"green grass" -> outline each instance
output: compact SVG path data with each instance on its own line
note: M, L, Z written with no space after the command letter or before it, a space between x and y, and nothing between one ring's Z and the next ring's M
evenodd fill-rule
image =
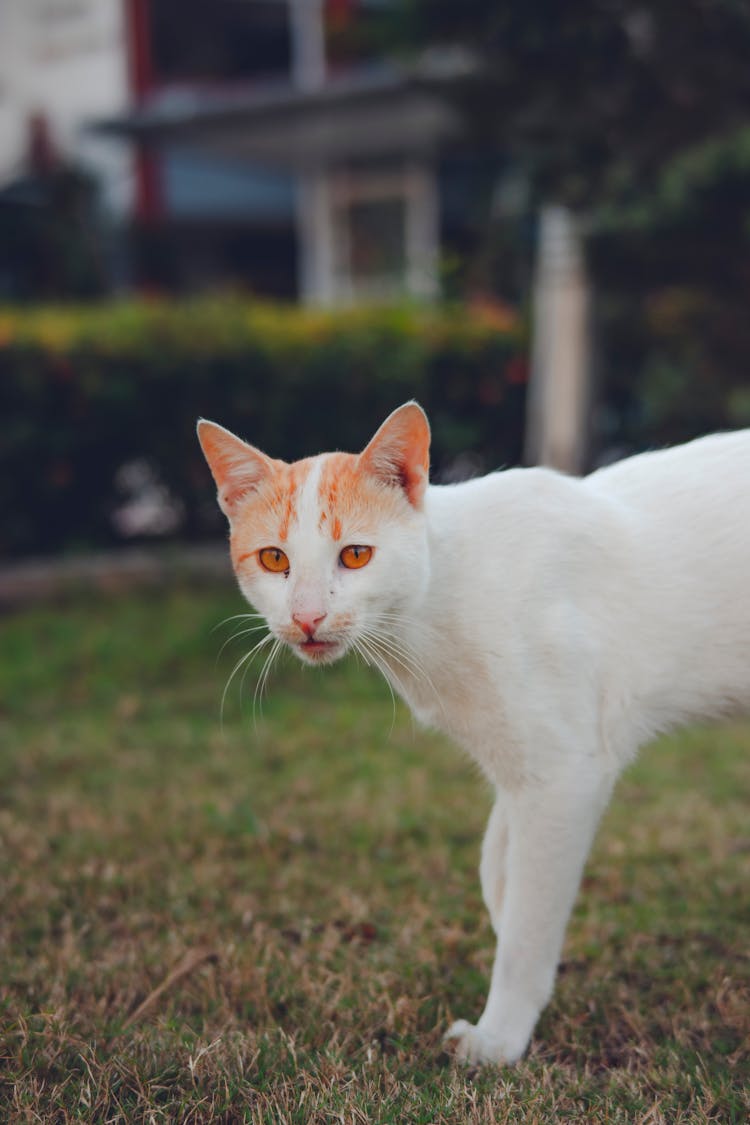
M750 840L750 726L691 730L648 749L622 782L597 840L568 936L558 987L525 1059L513 1070L462 1071L442 1049L441 1035L452 1018L480 1012L493 950L475 869L490 796L468 761L441 740L418 730L374 675L352 663L317 673L287 662L274 674L261 713L252 718L253 675L228 693L222 728L218 711L224 683L242 649L235 641L216 659L230 626L212 633L214 624L244 608L232 591L184 590L26 611L0 621L0 1120L31 1122L332 1122L744 1122L750 1113Z

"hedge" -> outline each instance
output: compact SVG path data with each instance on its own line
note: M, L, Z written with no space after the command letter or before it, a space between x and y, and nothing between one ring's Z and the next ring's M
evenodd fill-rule
M523 328L510 317L486 310L397 308L325 312L218 299L178 303L148 302L82 307L0 311L0 557L107 546L123 536L112 515L124 498L123 466L131 465L168 491L179 518L172 532L182 538L202 538L220 531L213 488L195 439L195 421L200 416L212 418L279 458L293 459L327 449L360 449L387 412L414 396L428 409L434 431L433 462L437 475L448 476L461 454L470 451L481 469L517 462L520 456L525 393L526 343Z

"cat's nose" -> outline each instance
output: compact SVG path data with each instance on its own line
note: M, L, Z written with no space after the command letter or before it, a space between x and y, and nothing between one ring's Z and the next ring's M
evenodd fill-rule
M305 613L301 612L292 614L292 619L305 634L308 638L312 638L317 628L326 617L325 613L316 616L314 612L310 613Z

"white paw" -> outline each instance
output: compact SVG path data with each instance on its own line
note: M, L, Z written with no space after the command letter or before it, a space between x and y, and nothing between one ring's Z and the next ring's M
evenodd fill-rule
M454 1022L445 1035L443 1040L455 1042L455 1059L468 1065L487 1064L511 1064L516 1062L525 1048L525 1043L519 1047L517 1043L510 1042L509 1038L478 1025L474 1025L465 1020L459 1020Z

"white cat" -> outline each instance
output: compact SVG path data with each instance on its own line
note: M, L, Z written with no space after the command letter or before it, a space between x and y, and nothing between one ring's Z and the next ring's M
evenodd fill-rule
M508 470L453 486L428 486L429 426L419 405L408 403L390 415L361 455L332 453L289 464L271 459L211 422L199 422L199 438L217 484L219 502L230 523L232 558L242 592L265 617L272 634L310 663L330 663L353 649L378 666L420 720L446 731L475 758L497 791L481 854L481 887L498 940L488 999L477 1025L460 1020L447 1031L461 1060L513 1063L525 1051L539 1014L551 995L566 926L595 830L618 775L644 742L677 723L750 709L750 431L707 437L672 450L643 454L575 480L542 468Z

